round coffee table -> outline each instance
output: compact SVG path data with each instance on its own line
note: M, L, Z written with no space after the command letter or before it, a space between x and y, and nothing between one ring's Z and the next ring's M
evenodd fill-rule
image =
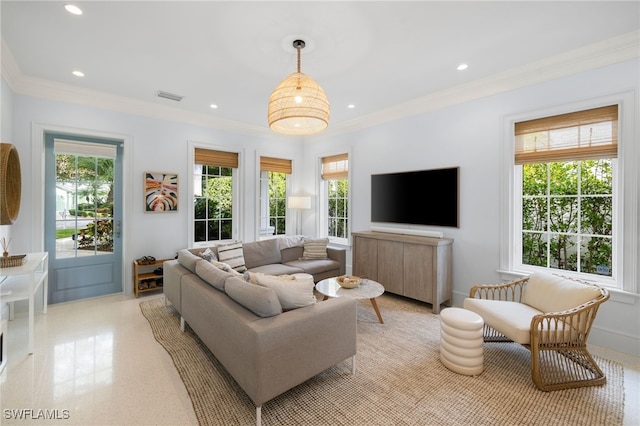
M385 289L380 283L369 279L363 279L362 283L357 287L349 289L341 287L337 281L337 277L322 280L317 283L315 287L318 292L324 295L323 301L331 297L347 297L353 299L369 299L379 319L380 323L384 323L375 299L384 293Z

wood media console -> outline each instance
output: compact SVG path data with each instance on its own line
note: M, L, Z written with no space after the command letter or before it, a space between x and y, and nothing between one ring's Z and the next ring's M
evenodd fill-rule
M448 238L437 238L379 232L365 231L353 233L352 261L353 275L364 276L380 283L385 287L385 291L425 302L430 303L434 314L439 314L441 305L445 303L451 305L452 295L452 248L453 240Z

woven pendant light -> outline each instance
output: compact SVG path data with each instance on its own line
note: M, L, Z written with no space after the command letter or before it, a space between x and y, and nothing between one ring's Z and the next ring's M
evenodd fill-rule
M271 94L268 109L268 117L269 127L275 132L292 135L308 135L320 132L327 128L330 114L330 107L329 102L324 91L315 80L300 72L300 50L306 46L303 40L297 40L292 43L297 52L297 72L291 74L280 83Z

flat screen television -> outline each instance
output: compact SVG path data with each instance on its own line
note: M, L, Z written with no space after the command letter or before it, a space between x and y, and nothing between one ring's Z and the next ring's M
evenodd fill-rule
M459 167L371 175L371 221L376 222L453 227L459 227Z

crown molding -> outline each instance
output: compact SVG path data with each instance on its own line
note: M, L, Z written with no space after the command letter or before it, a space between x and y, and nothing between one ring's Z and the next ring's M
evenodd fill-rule
M640 58L640 29L619 36L518 67L481 79L430 94L344 123L326 130L323 134L329 136L363 129L467 102L570 75L630 60Z
M317 136L302 137L303 140L312 140L319 136L326 137L363 129L467 102L508 91L640 57L640 29L622 35L509 70L472 82L436 92L329 128ZM2 51L2 76L14 93L64 102L178 122L264 138L275 138L274 134L267 128L157 104L32 77L23 75L4 40L0 40Z

